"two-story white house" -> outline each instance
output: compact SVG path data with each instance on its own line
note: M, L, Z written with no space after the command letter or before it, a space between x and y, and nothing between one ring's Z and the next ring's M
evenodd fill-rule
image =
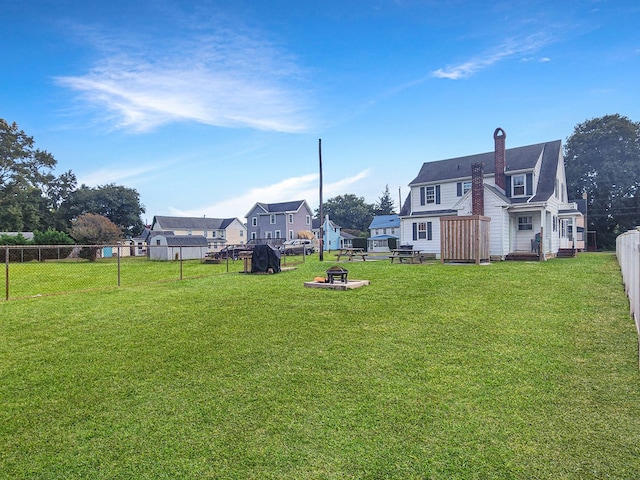
M415 249L439 256L441 252L440 217L477 215L490 218L490 256L505 259L510 254L533 253L541 244L544 258L556 256L560 249L575 249L582 233L578 231L579 220L582 216L576 203L568 200L561 141L557 140L538 144L505 149L506 133L500 127L494 131L494 151L462 157L424 163L415 179L409 184L410 192L401 210L401 243L414 245Z

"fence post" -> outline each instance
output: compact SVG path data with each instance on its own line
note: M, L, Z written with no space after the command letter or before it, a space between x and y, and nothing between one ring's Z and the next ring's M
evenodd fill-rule
M5 248L5 269L6 275L5 294L5 300L8 301L9 299L9 247L8 244Z
M119 244L117 247L117 284L119 288L121 285L121 264L120 257L121 252L120 250L121 246Z
M184 279L183 278L183 259L182 250L182 246L179 246L179 251L180 275L180 280Z

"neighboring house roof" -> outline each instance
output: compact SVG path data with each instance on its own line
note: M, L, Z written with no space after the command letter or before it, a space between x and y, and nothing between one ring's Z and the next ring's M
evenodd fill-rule
M341 231L340 233L340 237L347 240L351 240L357 237L347 232Z
M206 238L201 235L162 235L166 240L168 246L185 246L204 247L208 247L208 243Z
M303 205L306 205L306 200L298 200L294 201L275 203L267 203L257 202L247 215L247 217L256 210L256 207L260 207L265 213L294 213L301 209Z
M561 151L561 140L554 141L507 149L505 153L505 174L510 175L515 173L534 169L539 160L542 160L536 194L532 199L509 199L513 204L522 201L536 202L547 200L554 192L557 167ZM470 178L471 165L480 162L484 163L484 175L495 175L495 151L438 161L424 163L418 175L409 185L413 185ZM402 213L407 213L403 204Z
M34 232L0 232L0 236L6 235L7 236L16 236L20 235L27 240L32 240L34 236Z
M575 200L569 201L577 204L577 206L578 210L584 215L588 214L587 213L587 200L583 199L578 199L580 200Z
M178 229L197 230L221 230L227 228L236 218L218 218L196 217L159 216L155 216L153 222L154 227L157 223L162 230L174 230ZM238 220L241 224L243 223Z
M383 234L374 236L368 238L368 240L387 240L391 238L399 239L398 238L400 237L393 235L386 234Z
M140 240L145 242L150 235L151 233L151 231L149 227L145 227L141 233L140 235L133 237L133 240L136 241Z
M378 215L374 217L371 223L368 228L370 229L381 228L385 228L400 227L400 219L399 215L395 214L390 214L388 215Z

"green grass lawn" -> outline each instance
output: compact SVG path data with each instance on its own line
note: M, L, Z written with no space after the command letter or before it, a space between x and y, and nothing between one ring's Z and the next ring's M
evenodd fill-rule
M0 478L75 478L358 479L479 479L508 478L567 479L638 478L640 470L640 379L637 337L613 254L584 254L576 258L534 263L501 262L488 265L393 265L386 261L348 263L349 279L369 279L372 285L348 292L303 288L303 284L334 264L309 258L295 270L275 275L222 274L200 278L0 302ZM86 271L100 266L82 264Z

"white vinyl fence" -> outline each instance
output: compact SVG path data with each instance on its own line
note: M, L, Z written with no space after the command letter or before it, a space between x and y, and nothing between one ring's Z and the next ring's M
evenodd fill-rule
M639 347L640 345L640 226L633 230L631 230L617 237L616 242L616 253L619 264L621 268L625 290L629 298L630 304L630 313L634 319L639 337Z

